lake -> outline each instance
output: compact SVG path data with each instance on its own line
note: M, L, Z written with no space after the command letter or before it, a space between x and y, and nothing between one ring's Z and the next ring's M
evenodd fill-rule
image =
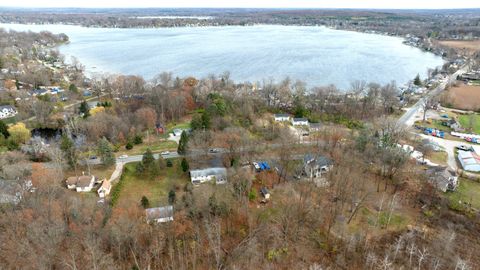
M56 33L66 33L70 38L71 43L60 47L60 52L68 57L74 55L86 66L86 70L91 73L100 72L140 75L148 79L159 73L167 71L181 77L187 76L204 77L210 74L220 74L228 70L231 74L231 78L237 81L260 81L264 79L273 79L278 82L287 76L294 80L298 79L306 82L309 87L334 84L343 89L349 88L351 81L360 80L370 82L387 83L394 80L400 85L412 79L418 74L426 76L428 69L443 65L443 58L403 44L401 38L328 29L324 27L280 26L266 25L248 26L196 27L141 29L89 28L67 25L34 25L0 24L1 27L22 31L28 30L37 31L46 30Z

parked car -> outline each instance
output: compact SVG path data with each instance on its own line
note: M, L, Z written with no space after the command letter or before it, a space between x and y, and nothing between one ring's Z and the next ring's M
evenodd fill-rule
M472 146L464 145L459 145L455 147L458 148L456 149L463 151L471 151L473 152L474 150Z
M123 155L119 156L119 159L125 159L129 156L127 155Z
M168 155L171 153L168 151L163 151L165 152L161 152L161 155Z
M213 153L218 153L219 151L219 149L213 148L208 150L210 151L208 152Z

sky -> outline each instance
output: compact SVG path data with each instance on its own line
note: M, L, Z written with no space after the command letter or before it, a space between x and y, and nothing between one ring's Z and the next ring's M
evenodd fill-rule
M0 6L7 7L80 7L87 8L92 7L96 8L103 7L128 8L131 7L135 8L150 7L223 7L229 8L236 7L261 8L352 8L375 9L439 9L462 8L480 8L480 0L402 0L398 1L388 0L293 0L134 0L108 0L110 1L100 0L22 0L20 1L1 1Z

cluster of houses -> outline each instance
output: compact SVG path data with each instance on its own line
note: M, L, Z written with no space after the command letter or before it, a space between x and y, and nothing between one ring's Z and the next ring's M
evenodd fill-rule
M31 95L35 97L37 96L52 95L56 95L65 92L65 90L59 87L53 86L44 87L46 86L41 86L37 89L35 89L30 92Z
M110 180L105 179L101 180L92 175L83 175L81 176L73 176L66 179L66 185L68 189L73 190L77 192L91 192L96 185L100 184L97 190L97 194L98 194L100 198L104 198L110 193L112 186Z
M11 105L4 105L0 106L0 119L4 119L14 117L18 113L15 107Z

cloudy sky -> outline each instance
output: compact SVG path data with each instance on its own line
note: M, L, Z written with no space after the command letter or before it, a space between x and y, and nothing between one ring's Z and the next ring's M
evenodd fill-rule
M431 8L439 9L446 8L480 8L480 0L474 0L403 0L399 1L383 0L284 0L240 0L236 1L228 0L129 0L112 0L108 1L102 0L23 0L19 1L1 1L0 6L21 7L117 7L121 8L130 7L247 7L266 8L270 7L277 8L389 8L403 9L408 8L418 9Z

